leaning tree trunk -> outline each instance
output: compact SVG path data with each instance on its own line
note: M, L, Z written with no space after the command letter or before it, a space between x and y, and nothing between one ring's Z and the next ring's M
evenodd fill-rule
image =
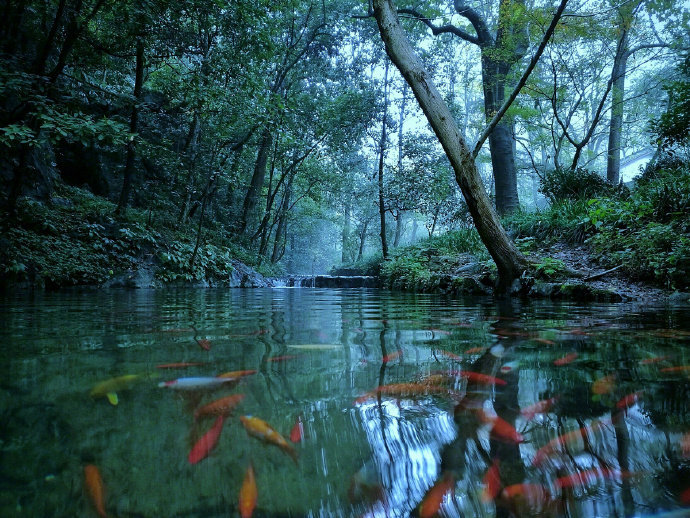
M384 75L384 100L381 135L379 145L378 168L378 202L380 225L380 235L383 260L388 259L388 247L386 229L386 209L384 195L384 164L387 140L388 108L389 101L388 90L388 61L386 61Z
M254 210L257 204L265 178L269 153L272 147L273 141L273 136L269 129L266 127L262 133L254 169L249 188L245 196L241 218L239 223L238 232L241 234L245 232L248 225L248 221Z
M508 237L484 189L471 152L468 148L448 107L432 81L430 75L410 44L399 22L397 14L391 0L373 0L374 12L387 53L412 89L425 115L441 144L454 170L457 183L460 187L481 239L495 262L498 270L500 291L507 291L513 280L520 276L526 267L527 261Z
M609 131L607 165L607 181L616 186L620 180L620 160L624 106L624 99L626 74L628 54L628 40L626 31L623 39L623 43L618 46L614 61L612 74L613 80L611 94L612 98L610 126Z

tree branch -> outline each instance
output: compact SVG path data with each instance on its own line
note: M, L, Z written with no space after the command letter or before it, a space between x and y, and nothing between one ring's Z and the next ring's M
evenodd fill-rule
M455 26L450 24L439 26L433 24L430 18L426 17L414 9L403 8L396 11L400 14L406 14L423 23L431 30L434 36L444 33L450 33L464 40L477 45L480 45L480 41L478 37L470 34Z
M541 56L562 15L568 0L562 0L535 53L532 57L528 65L518 83L508 98L493 117L489 124L480 136L475 146L472 155L476 158L483 144L490 134L494 129L514 101L526 82Z

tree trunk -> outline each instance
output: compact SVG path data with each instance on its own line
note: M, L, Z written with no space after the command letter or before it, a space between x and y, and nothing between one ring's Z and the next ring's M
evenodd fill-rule
M135 134L138 129L139 103L141 96L143 82L144 60L144 43L142 37L138 37L136 44L136 63L135 72L134 101L130 121L130 133ZM134 137L130 137L127 147L127 154L122 188L115 214L122 215L126 209L128 204L131 188L136 155L136 141Z
M351 227L350 229L351 207L351 200L348 199L345 204L344 211L344 220L342 232L342 238L341 263L347 263L352 260L348 253L349 248L348 244L350 237Z
M393 247L399 247L403 231L404 217L405 212L401 211L397 211L395 218L396 223Z
M278 218L278 222L271 259L271 263L276 263L281 259L285 252L286 232L288 213L290 207L290 203L293 181L296 174L291 174L286 184L283 199L279 211Z
M410 44L398 20L397 14L391 0L373 0L375 17L388 54L412 89L425 115L441 144L454 170L457 182L465 199L480 237L496 264L499 276L499 291L506 291L511 287L512 281L520 276L527 266L527 261L508 237L484 189L472 155L463 139L448 107L433 83L428 72Z
M614 79L613 80L611 96L612 96L611 116L608 143L607 170L607 181L616 186L620 180L620 161L624 107L625 82L628 56L627 31L624 39L623 44L618 46L614 61L612 73Z
M499 214L507 214L519 208L519 202L517 188L517 178L513 140L513 131L511 122L504 120L497 124L489 136L489 143L494 182L496 208ZM482 49L482 75L483 79L485 114L487 123L491 121L493 114L499 110L505 101L505 82L509 67L486 55L497 52L495 48Z
M248 221L256 206L264 182L269 153L273 142L273 137L268 128L265 128L262 133L254 169L249 188L244 199L243 210L238 229L240 234L244 233L248 225Z
M382 127L379 145L378 170L378 197L380 228L380 235L383 260L388 258L388 247L386 233L386 210L384 196L384 161L386 148L387 134L388 110L389 99L388 94L388 79L389 63L386 59L384 74L384 110L382 120Z
M359 247L358 254L356 262L358 262L362 259L367 233L369 221L368 220L363 223L362 228L360 232L359 237L360 242Z

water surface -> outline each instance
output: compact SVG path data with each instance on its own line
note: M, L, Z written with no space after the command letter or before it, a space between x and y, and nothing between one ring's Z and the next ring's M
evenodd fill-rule
M11 295L0 299L0 358L0 516L98 516L84 488L84 465L97 465L105 487L105 506L109 516L154 517L236 516L241 485L249 462L254 467L258 492L255 516L409 516L436 484L442 516L645 516L678 511L690 503L690 417L689 413L690 311L657 307L455 299L429 295L405 295L373 290L270 289L225 290L94 291ZM232 394L244 394L242 401L224 421L216 446L205 459L191 465L188 453L214 424L215 418L195 419L194 413L205 404ZM289 441L292 432L297 463L285 450L249 436L238 417L245 415L260 417ZM159 386L177 378L212 377L230 371L248 371L236 381L187 392ZM117 379L108 396L92 390L102 381ZM297 422L303 424L301 437L294 435Z

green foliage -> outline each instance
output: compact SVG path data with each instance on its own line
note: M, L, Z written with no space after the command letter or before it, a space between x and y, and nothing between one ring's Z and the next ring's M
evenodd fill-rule
M562 260L545 257L534 267L537 276L549 280L564 276L566 272L566 265Z
M609 184L601 175L593 171L578 167L574 170L568 169L556 169L547 172L541 180L540 191L553 202L558 202L568 200L580 200L603 196L611 196L614 192L614 187Z
M535 238L542 242L563 241L570 243L581 243L595 232L596 226L592 221L588 211L588 202L584 200L565 200L554 203L545 210L534 212L526 212L516 211L505 218L504 223L513 233L516 239L528 237Z
M666 148L676 145L685 146L690 146L690 53L679 68L681 77L677 80L672 82L665 87L669 97L669 107L657 120L652 123L652 129L656 137L657 143Z

